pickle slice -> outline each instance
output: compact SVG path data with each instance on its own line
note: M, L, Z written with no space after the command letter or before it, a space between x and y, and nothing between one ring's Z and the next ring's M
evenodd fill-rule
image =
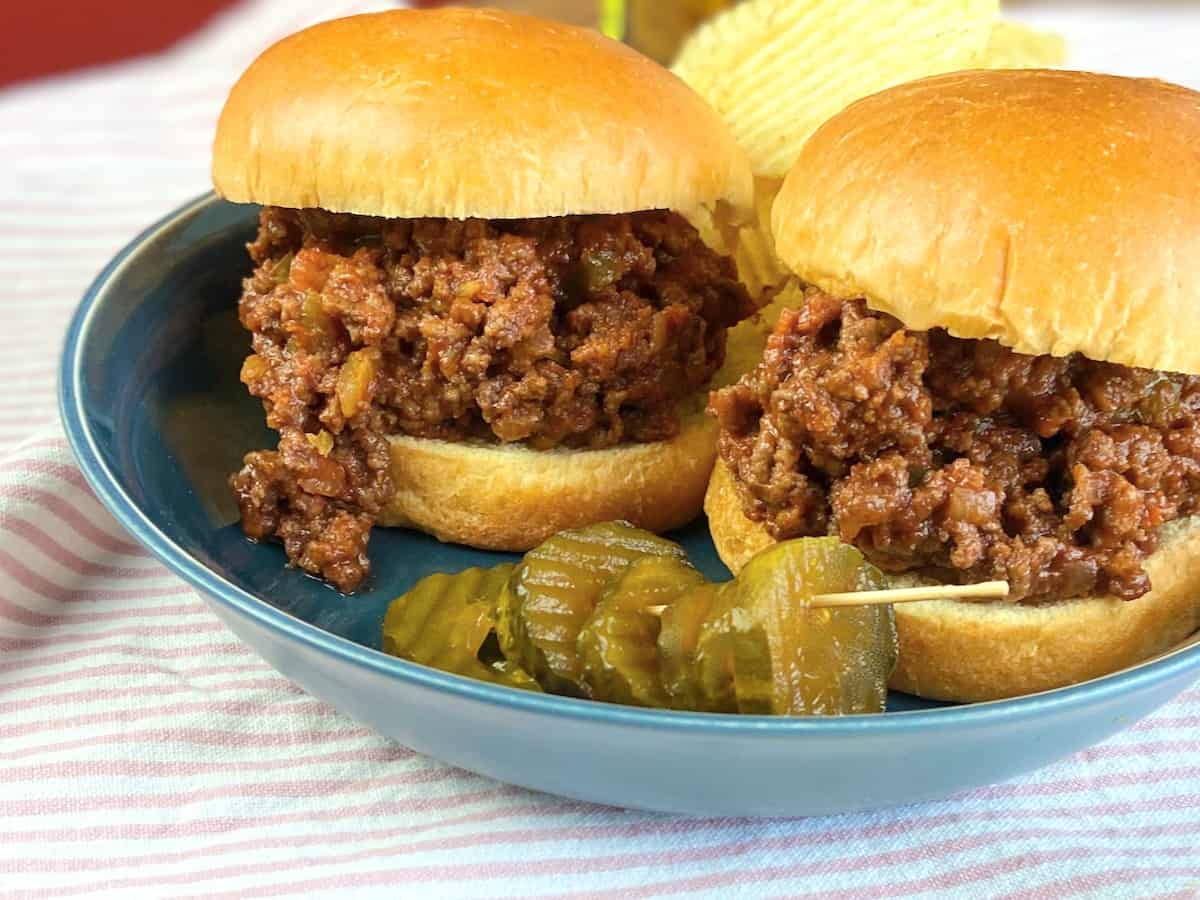
M508 686L535 692L542 692L542 688L534 678L517 664L505 659L497 659L483 664L490 674L484 679Z
M707 695L701 686L697 655L701 630L715 603L721 584L704 583L691 588L675 599L662 614L657 645L659 653L660 678L672 708L683 710L721 712L736 712L736 703L722 710Z
M740 658L747 664L771 666L767 651L763 650L759 658L751 655L734 653L734 644L742 637L748 625L748 615L740 606L736 580L718 586L711 599L709 608L697 634L692 666L697 704L696 708L703 711L733 713L745 711L739 705L734 682L734 660Z
M583 624L590 617L608 580L633 562L646 557L666 557L685 560L681 546L624 522L608 522L559 533L527 553L510 579L499 601L497 633L504 656L531 673L545 689L577 696L589 697L589 689L583 680L576 642Z
M499 660L484 662L480 660L480 651L495 627L497 599L516 566L505 564L490 569L472 568L453 575L438 573L423 578L408 592L392 601L384 617L382 647L386 653L456 674L511 686L538 690L536 682L518 667Z
M680 594L703 583L703 576L691 565L673 557L649 557L633 562L622 572L612 578L604 589L592 615L582 627L577 642L582 678L593 700L652 707L667 707L670 700L660 679L660 659L657 641L660 630L660 617L646 609L672 603Z
M828 609L808 607L806 599L817 593L874 589L884 584L879 570L865 563L859 551L832 538L808 538L776 544L748 562L735 581L723 586L700 632L697 654L698 675L707 701L724 710L732 702L738 712L789 715L829 715L884 711L887 681L898 657L898 641L891 607L874 605L851 606Z

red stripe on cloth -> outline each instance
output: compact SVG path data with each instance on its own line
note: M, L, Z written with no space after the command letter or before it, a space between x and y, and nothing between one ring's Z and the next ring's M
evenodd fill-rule
M37 455L25 455L30 446L22 447L23 455L10 458L0 463L0 472L21 472L32 475L50 476L90 493L90 489L83 475L76 467ZM33 444L32 448L37 449L48 446L61 447L65 449L65 443L57 438L45 444Z
M1150 721L1145 721L1138 723L1130 728L1131 731L1146 731L1164 728L1193 728L1200 727L1200 716L1175 716L1157 715Z
M1118 885L1145 887L1149 881L1148 875L1152 878L1162 878L1161 870L1124 865L1119 869L1073 875L1068 878L1043 882L1036 888L998 895L994 900L1057 900L1082 894L1094 897L1097 890ZM1200 883L1183 895L1195 900L1200 894ZM1176 876L1200 879L1200 870L1194 870L1191 876Z
M67 612L52 614L31 610L0 596L0 617L25 625L46 626L80 625L116 621L132 618L151 618L179 616L212 615L211 611L199 600L193 603L112 609L101 611L79 612Z
M515 829L412 841L378 848L385 855L421 853L430 850L438 852L494 845L526 846L540 843L586 842L592 840L625 839L655 836L670 836L712 831L717 833L745 825L744 821L713 819L685 819L656 818L643 822L565 828ZM162 852L154 851L143 855L97 860L97 865L84 867L101 870L109 864L124 866L165 865L239 852L284 846L295 847L318 845L328 847L398 837L395 828L380 828L371 830L315 834L282 840L261 838L214 846L198 847L186 851ZM80 871L84 869L66 865L61 868L45 868L44 871ZM454 824L474 823L478 816L464 817ZM335 857L321 857L321 863L339 862ZM13 864L20 867L21 862L14 859ZM526 811L513 816L527 815Z
M149 626L129 626L81 634L52 634L29 638L0 636L0 650L7 653L76 644L89 644L118 637L141 638L189 636L204 634L227 633L227 626L216 618L207 621ZM4 732L4 726L0 725L0 737Z
M461 778L478 779L452 769L421 768L410 772L377 778L357 777L279 781L230 782L212 788L157 794L127 793L78 797L20 799L12 800L0 798L0 816L24 817L107 810L128 811L138 809L178 809L185 806L214 800L247 797L299 800L346 795L379 790L384 788L427 785Z
M1025 871L1059 862L1076 862L1108 856L1135 856L1154 855L1158 852L1157 848L1147 853L1134 849L1113 849L1103 846L1081 846L1068 848L1019 854L991 862L964 867L951 872L927 878L877 886L868 891L854 889L791 895L806 900L872 900L917 894L931 890L953 890L990 881L1001 875ZM1195 870L1173 866L1154 866L1137 868L1141 877L1162 878L1193 877ZM1177 854L1180 848L1164 848L1164 853Z
M327 808L268 815L228 816L187 819L182 817L169 821L135 824L115 823L81 829L57 828L41 830L0 832L0 840L7 845L22 842L59 842L169 839L173 837L190 838L286 825L368 820L410 813L421 814L438 813L471 805L525 795L520 789L499 785L485 789L427 798L411 797L351 805L334 805ZM510 808L505 807L470 814L459 819L442 819L431 823L396 825L393 833L416 833L433 830L455 824L484 822L511 814ZM553 802L544 806L528 804L523 809L545 815L580 813L580 809L560 802Z
M275 671L256 657L254 662L203 666L188 668L163 667L147 663L111 663L20 679L0 681L0 689L11 693L52 685L62 685L74 682L94 684L96 679L118 676L145 676L154 675L174 679L182 679L190 683L195 679L221 675L250 672Z
M250 815L233 826L225 819L195 820L185 822L132 824L126 823L77 829L57 829L0 833L0 843L13 844L24 842L68 842L118 840L168 840L307 821L333 822L377 819L388 807L385 802L342 808L333 813L313 810L260 820ZM857 840L868 841L974 822L1005 824L1013 819L1013 812L991 810L908 817L883 825L866 827L831 827L808 834L813 845L846 844ZM589 812L595 809L586 803L547 799L544 804L522 804L435 822L392 826L380 830L379 836L413 835L444 828L534 816L540 820ZM196 856L211 850L255 849L273 845L270 839L254 838L195 849ZM1078 819L1081 813L1074 807L1022 811L1021 818ZM548 827L546 841L553 841L558 834L568 841L585 841L589 832L569 825ZM364 834L360 831L335 833L323 830L313 833L310 843L337 843L343 837L348 841ZM684 820L654 817L651 822L698 821L727 825L731 829L751 829L756 821L744 819L710 820ZM504 796L517 797L530 796L518 788L497 787ZM1162 833L1134 827L1115 829L1136 836ZM1138 804L1129 812L1138 813L1157 808L1153 800ZM1082 835L1109 834L1111 829L1090 829ZM1179 824L1160 826L1173 835ZM806 820L805 824L821 827L820 820ZM1057 827L1053 834L1074 834ZM481 836L492 832L474 832Z
M192 746L212 746L226 748L250 748L287 747L309 744L317 744L377 737L374 733L365 729L347 728L337 731L325 731L309 728L292 730L278 733L268 732L253 734L230 730L181 726L145 729L73 739L0 752L0 761L8 761L40 756L44 754L104 746L132 744L139 746L153 743L158 744Z
M0 548L0 573L8 576L35 594L48 600L66 603L71 603L83 600L129 600L170 596L192 593L193 589L183 583L164 587L122 589L97 587L73 588L59 584L29 569L4 550Z
M49 732L68 731L94 725L117 725L165 718L171 716L219 716L231 718L286 718L302 714L313 714L325 717L337 715L330 706L319 700L291 700L265 708L260 702L247 700L226 700L214 699L158 706L143 704L134 709L120 708L76 716L29 722L0 724L0 738L18 737Z
M85 559L53 538L50 534L25 518L0 512L0 531L7 531L18 536L60 565L86 577L94 577L112 579L133 579L162 578L170 574L162 566L142 567L114 566Z
M35 658L0 661L0 674L11 671L24 670L57 665L78 659L93 658L100 654L105 653L150 659L169 659L210 658L223 655L238 656L254 655L249 648L239 642L214 645L210 644L176 647L130 647L122 644L51 653L42 653Z
M381 856L419 855L494 846L527 847L533 845L566 843L583 844L594 841L633 840L654 837L698 836L717 839L747 828L750 822L740 819L688 819L654 818L643 821L576 827L547 827L483 831L417 841L408 840L345 854L324 855L306 865L296 863L296 868L311 868L359 861L361 851ZM363 843L397 836L393 829L375 829L279 840L261 839L173 852L149 852L143 855L106 858L86 867L72 862L43 871L64 871L173 864L237 852L285 846L290 848L308 845L335 846L345 843ZM861 842L907 832L895 827L858 830L835 829L833 833L813 833L793 843L812 847ZM1091 829L1085 835L1074 831L1069 836L1076 839L1086 836L1110 839L1135 835L1176 837L1197 830L1176 825L1158 827L1152 830ZM1005 835L1016 840L1061 839L1065 835L1060 829L1022 828ZM204 876L194 875L195 880L256 874L241 867L205 870ZM948 819L959 822L959 817L938 817L919 823L922 829L934 828ZM160 882L149 880L142 882L121 882L120 887L146 886ZM266 863L261 871L274 871L275 863Z
M571 876L597 871L586 858L529 863L479 865L468 860L459 866L396 868L366 872L341 873L296 881L276 879L273 883L234 890L176 895L177 900L201 897L216 900L280 896L325 890L401 884L411 885L438 882L487 882L537 875ZM824 891L804 896L834 900L853 900L901 896L927 890L953 888L1049 862L1076 860L1109 851L1082 847L1024 854L934 877L910 881L891 879L888 887ZM791 866L767 867L724 872L696 878L679 878L631 888L540 896L544 898L634 898L694 892L796 878L829 870L820 864L802 864ZM839 867L837 871L861 871L874 865L870 855L859 854ZM668 852L633 868L653 868L670 865L679 854ZM1169 866L1143 870L1158 875L1176 876L1189 870ZM968 842L972 848L996 844L996 836L988 836L987 842ZM906 855L913 860L921 860L923 849ZM287 862L276 865L277 872L290 871Z
M10 701L0 701L0 715L52 708L58 706L69 706L85 704L91 702L108 702L119 698L172 696L185 693L208 694L236 690L259 691L270 691L303 696L303 690L276 675L270 678L241 679L198 686L190 683L162 684L151 684L137 683L109 686L97 686L91 689L25 697L21 699Z
M0 595L0 617L25 626L35 626L52 624L58 618L52 615L28 609L5 598Z
M1070 793L1090 792L1117 787L1152 784L1184 778L1200 779L1200 766L1193 766L1117 773L1100 773L1088 776L1076 776L1056 781L1001 785L973 790L962 795L976 800L1019 797L1056 795Z
M13 485L0 485L0 499L14 499L33 504L54 515L77 534L99 548L114 553L131 556L143 556L148 555L138 545L115 537L98 526L63 496L25 484Z
M861 854L831 862L820 862L727 871L695 877L645 883L637 886L600 892L582 891L541 895L541 900L591 900L602 897L617 900L695 893L740 885L789 880L819 875L862 871L880 865L883 884L845 889L775 895L807 900L869 900L960 888L1000 876L1049 864L1112 855L1120 857L1139 855L1139 850L1131 849L1082 846L1027 852L943 872L936 875L917 879L895 878L895 870L887 869L879 857L887 857L887 865L893 865L898 856L906 862L919 862L930 858L931 848L923 846L911 850L875 855ZM251 889L240 896L249 897L279 896L293 889L319 890L332 878ZM961 840L955 843L964 848L995 847L999 839L996 835L987 835L981 840ZM1176 876L1188 870L1166 866L1143 870L1158 875ZM214 900L237 895L211 893L204 895ZM394 869L390 873L374 872L371 876L390 874L395 878L399 873ZM943 848L934 852L942 855L951 852Z
M1147 758L1154 754L1177 753L1200 754L1200 740L1191 739L1187 740L1170 740L1142 741L1134 743L1108 744L1082 751L1077 756L1080 761L1136 757Z
M233 775L254 772L275 772L301 768L352 763L374 763L397 762L410 759L414 752L396 745L391 747L376 747L264 760L232 760L228 759L188 761L172 760L116 759L54 762L4 768L2 774L6 782L37 781L49 779L142 778L184 778L207 774ZM94 868L103 868L116 863L116 858L97 859ZM76 868L81 861L75 860L70 864ZM136 862L144 857L129 857Z
M21 443L14 452L26 453L31 450L54 448L65 452L69 451L69 445L65 437L60 434L54 433L43 437L31 438ZM26 458L29 462L45 461L53 462L40 456L31 456ZM57 373L57 365L48 370L53 373ZM3 470L4 463L0 463L0 471Z

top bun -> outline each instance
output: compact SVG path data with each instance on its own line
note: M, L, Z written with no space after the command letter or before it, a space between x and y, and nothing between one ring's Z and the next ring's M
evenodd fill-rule
M213 179L218 192L232 201L393 217L520 218L672 208L686 214L724 202L742 210L751 204L753 187L749 162L714 111L677 77L627 47L588 30L495 10L444 9L432 11L396 10L324 22L286 38L262 53L235 85L221 115L214 144Z
M917 331L941 326L962 339L993 338L1020 353L1063 356L1077 351L1095 360L1200 375L1200 94L1168 83L1066 71L997 71L954 72L905 84L859 100L825 123L808 141L773 206L772 225L779 257L802 279L840 297L858 296Z

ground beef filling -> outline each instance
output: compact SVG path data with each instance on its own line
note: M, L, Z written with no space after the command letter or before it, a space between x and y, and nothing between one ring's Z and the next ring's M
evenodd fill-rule
M1173 518L1195 514L1200 493L1200 378L1096 362L1077 355L1061 358L1018 354L990 340L961 340L940 331L910 332L891 317L810 289L803 307L782 314L760 365L735 385L714 393L709 408L721 421L720 455L734 474L745 513L779 538L831 533L859 547L875 564L890 572L917 571L951 582L1007 579L1015 600L1031 602L1097 594L1133 599L1151 589L1143 561L1156 548L1158 527Z
M368 571L366 548L370 528L391 496L387 435L524 443L534 448L592 448L669 439L680 430L677 407L684 397L705 385L723 360L726 329L753 311L730 260L709 250L686 220L670 212L503 221L426 219L401 221L267 207L249 250L257 268L245 284L238 312L254 343L240 375L252 394L263 399L269 426L281 433L277 450L251 453L231 480L248 536L281 539L292 562L347 592L357 588Z

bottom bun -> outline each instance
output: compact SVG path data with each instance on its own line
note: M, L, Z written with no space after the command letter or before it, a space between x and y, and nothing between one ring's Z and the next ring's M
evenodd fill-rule
M896 604L895 613L900 640L899 662L889 684L893 689L932 699L966 702L990 700L1027 694L1073 684L1123 669L1171 648L1200 629L1200 521L1200 516L1171 522L1162 529L1160 548L1145 561L1154 589L1133 602L1107 597L1080 598L1034 606L1009 603L970 603L948 600ZM704 503L718 555L735 574L751 557L774 541L762 525L744 517L730 470L718 460ZM913 579L892 577L893 584L912 583Z
M531 450L522 446L458 443L401 436L390 437L395 493L379 524L417 528L443 540L485 549L525 551L561 530L607 520L622 519L657 533L682 526L699 515L715 455L716 422L700 414L685 416L679 435L669 441L625 445L599 450Z

